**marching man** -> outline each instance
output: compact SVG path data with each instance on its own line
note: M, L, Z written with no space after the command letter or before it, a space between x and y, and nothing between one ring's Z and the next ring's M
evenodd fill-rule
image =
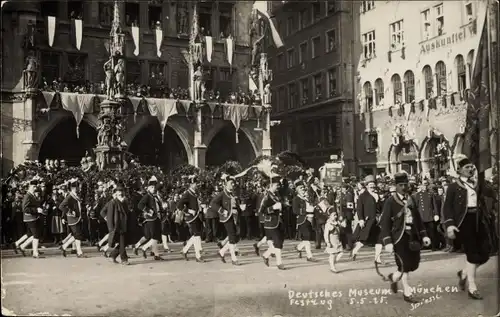
M123 203L125 199L123 192L125 191L121 186L117 186L114 190L113 197L105 206L102 210L102 215L107 222L109 234L108 246L118 245L111 251L110 256L114 263L120 263L116 260L119 255L120 256L122 265L129 265L128 258L125 247L126 247L127 222L128 212L125 205Z
M398 173L394 175L396 188L396 192L385 201L380 222L381 226L382 241L387 251L396 254L395 258L398 270L388 276L391 283L391 290L396 294L398 290L397 282L401 279L403 286L403 297L406 302L413 303L419 302L412 295L412 290L408 283L408 277L409 273L417 270L420 260L421 240L425 246L429 246L431 242L425 230L419 213L412 198L409 196L408 177L406 173Z
M475 180L476 168L468 158L464 156L457 160L457 164L459 177L455 183L450 184L446 193L443 209L445 219L444 223L447 229L447 235L449 239L454 239L458 238L463 247L466 258L465 267L457 273L459 281L459 286L464 291L467 283L468 285L468 296L472 299L480 300L482 297L475 282L477 268L488 261L490 253L490 246L488 228L483 221L487 211L484 202L484 197L478 197L478 191L480 184ZM486 196L496 197L488 188L481 188L482 193Z
M156 177L153 176L148 182L147 192L141 199L138 204L138 209L142 211L144 216L143 229L144 227L144 235L146 242L142 247L143 257L147 258L146 251L150 246L155 259L153 260L160 261L164 259L159 256L158 243L161 239L161 225L160 214L163 204L156 191L157 181Z
M298 182L295 186L296 186L297 194L293 199L292 204L293 212L297 217L297 225L298 229L301 234L302 241L296 248L300 259L302 256L302 250L305 249L307 261L312 262L317 262L313 257L311 249L311 241L314 241L313 228L312 223L314 216L314 207L309 202L307 195L307 191L305 186L302 182Z
M28 234L23 235L19 240L15 242L15 250L19 249L25 257L25 249L32 243L33 258L39 258L39 252L38 248L42 230L42 225L40 216L43 212L40 202L35 195L38 184L38 179L34 178L29 183L27 192L22 201L23 220L26 225L28 230Z
M223 263L226 263L225 258L225 253L229 250L231 257L231 261L233 265L239 265L236 255L236 244L238 243L239 239L236 226L236 219L239 209L239 203L238 198L234 195L235 179L232 177L227 175L223 175L223 179L225 182L224 190L216 196L214 198L211 203L214 208L218 210L219 218L220 222L224 225L228 236L228 242L219 251L219 255Z
M78 194L79 188L79 183L77 179L71 179L69 183L70 191L58 208L62 211L63 218L63 222L67 222L72 235L61 247L64 257L66 257L66 249L74 242L78 259L85 257L81 248L81 242L84 238L83 229L83 222L82 220L83 208L82 202Z
M184 217L185 221L189 226L192 235L182 250L182 253L187 261L188 259L187 254L192 245L195 251L196 262L205 262L201 255L201 251L202 247L201 242L201 235L203 228L203 224L200 213L200 203L197 191L197 183L198 179L195 175L189 176L189 189L182 195L177 204L177 209L178 209L184 212Z
M283 224L282 225L281 213L282 207L278 193L280 182L280 177L272 177L270 180L270 186L261 203L261 211L264 216L264 226L267 238L267 242L269 247L262 257L266 266L269 266L269 257L273 254L275 255L277 267L281 270L286 270L282 262L282 251L284 239Z

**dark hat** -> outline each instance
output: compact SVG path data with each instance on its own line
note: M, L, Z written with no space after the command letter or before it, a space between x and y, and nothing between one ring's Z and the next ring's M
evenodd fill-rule
M194 184L198 182L198 179L197 175L189 175L188 178L188 180L190 184Z
M69 187L75 188L78 187L78 179L74 178L72 179L70 179L69 182Z
M157 186L158 182L157 178L154 176L152 176L148 181L147 187L148 186Z
M275 176L276 177L272 177L270 180L271 185L272 184L276 184L277 183L279 184L281 180L281 177Z
M299 180L294 183L294 184L296 188L303 187L305 185L303 181Z
M465 157L463 158L462 158L457 161L457 165L458 169L460 169L467 165L472 164L473 164L471 160L469 158Z
M394 174L395 185L396 184L408 184L408 177L407 173L401 172Z
M122 192L124 191L124 187L120 185L119 185L115 187L113 191L113 193Z
M39 183L37 179L32 179L34 180L29 181L29 185L33 186L37 186Z

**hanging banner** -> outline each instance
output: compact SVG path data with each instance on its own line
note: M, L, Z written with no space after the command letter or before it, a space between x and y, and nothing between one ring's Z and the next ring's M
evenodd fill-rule
M229 64L232 66L233 56L233 39L231 38L227 38L226 41L227 59Z
M162 54L161 49L163 38L163 30L159 28L158 28L155 30L156 38L157 56L160 57L161 57Z
M236 132L236 143L239 143L238 131L240 128L241 121L244 114L244 112L245 108L248 112L248 108L244 107L240 105L228 104L224 104L223 109L224 116L224 120L230 120L233 124L235 128Z
M132 26L131 28L133 40L135 45L134 55L137 56L139 55L139 27L136 26Z
M82 23L83 23L81 19L76 19L74 20L75 38L75 45L78 50L80 50L81 46L82 38Z
M160 124L162 131L162 143L164 143L164 132L168 119L172 116L177 114L177 101L172 99L166 99L148 98L147 100L149 109L152 116L156 116Z
M213 46L213 38L211 36L207 36L205 37L206 43L206 48L207 58L208 62L211 62L212 58Z
M56 17L54 16L48 16L47 19L47 23L48 39L48 43L50 47L52 47L54 42L55 31L56 27Z

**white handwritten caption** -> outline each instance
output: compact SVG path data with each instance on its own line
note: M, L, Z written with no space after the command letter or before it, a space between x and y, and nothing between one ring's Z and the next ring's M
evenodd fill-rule
M390 289L380 288L360 289L350 288L346 293L341 290L336 290L332 291L327 289L318 291L310 290L305 292L289 290L288 295L289 305L302 307L309 306L321 306L325 307L329 310L332 310L334 302L346 298L349 305L374 305L387 304L388 296L392 293ZM458 292L458 287L454 286L443 286L437 285L434 287L412 287L412 294L419 295L433 294L419 305L417 304L412 305L412 310L417 308L424 304L428 304L440 298L439 294L446 293L453 293Z

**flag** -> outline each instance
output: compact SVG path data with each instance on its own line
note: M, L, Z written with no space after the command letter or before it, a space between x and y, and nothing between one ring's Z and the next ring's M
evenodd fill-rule
M489 67L487 23L484 23L478 48L472 75L471 86L466 97L467 106L466 119L466 126L464 138L464 147L463 152L476 166L480 174L491 167L491 154L489 133L490 119L490 110L489 71Z
M275 46L278 48L282 47L284 45L280 35L279 34L278 30L276 28L276 23L275 18L270 16L267 9L267 5L268 1L255 1L253 7L254 11L255 9L259 15L268 23Z

